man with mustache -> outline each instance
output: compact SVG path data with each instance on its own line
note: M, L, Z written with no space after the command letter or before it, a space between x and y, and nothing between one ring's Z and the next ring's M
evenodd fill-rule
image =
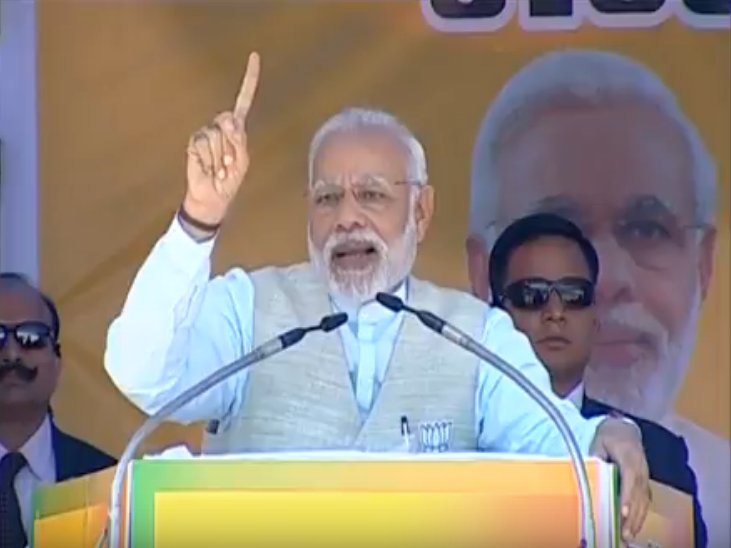
M507 311L518 329L527 335L536 353L549 372L552 388L559 397L568 399L587 417L615 412L614 408L586 396L583 389L583 377L591 355L593 343L601 328L597 320L594 296L596 283L601 269L595 248L576 225L564 218L551 214L538 213L516 220L503 231L494 245L489 260L491 303ZM688 464L688 451L684 440L651 421L632 416L632 420L640 427L651 478L693 496L695 528L695 547L706 547L706 530L697 496L697 487L694 473Z
M148 414L192 384L271 337L293 327L312 324L333 311L346 311L350 322L333 334L313 333L294 349L284 352L218 386L177 413L177 421L216 420L218 428L206 450L222 452L342 449L387 451L401 444L400 418L405 415L414 425L452 424L449 449L567 455L560 433L535 403L508 379L423 327L415 318L391 312L374 301L377 292L393 292L416 307L433 310L484 342L526 374L552 398L570 424L585 454L591 452L618 463L624 478L622 493L623 536L630 538L639 530L649 503L648 471L637 426L614 418L583 419L574 407L552 395L546 374L523 335L516 331L507 315L462 292L441 288L410 276L418 243L424 238L433 210L433 188L428 185L424 149L411 132L391 115L375 110L348 109L330 118L316 133L310 147L307 193L309 262L287 267L269 267L249 273L239 267L210 280L210 257L216 235L249 166L245 125L259 74L259 57L253 53L233 112L226 112L192 136L189 143L186 194L178 213L137 274L121 312L109 328L104 365L118 388Z
M623 411L657 422L686 439L692 467L698 475L698 488L712 546L729 545L729 515L731 484L731 455L728 441L673 413L673 405L689 364L701 305L710 284L715 236L716 177L714 163L696 128L682 111L672 93L652 72L632 60L604 51L567 51L551 52L532 61L508 82L490 106L479 131L473 157L469 236L467 242L469 275L475 295L489 300L488 256L498 234L513 220L533 212L554 212L575 222L596 247L602 267L596 288L597 312L601 326L584 379L587 395Z
M116 462L113 458L90 445L61 431L55 424L50 408L50 400L55 390L62 367L59 337L61 324L53 301L16 273L0 273L0 548L24 548L27 544L32 518L31 500L33 491L41 484L67 480L113 466Z

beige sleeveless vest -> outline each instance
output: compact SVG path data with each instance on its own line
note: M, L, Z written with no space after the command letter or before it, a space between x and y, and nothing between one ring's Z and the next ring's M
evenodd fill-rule
M299 344L250 369L242 404L221 432L205 435L204 453L229 453L255 451L289 451L352 449L379 451L393 449L401 443L400 417L406 415L415 430L420 423L450 420L453 424L450 450L474 450L476 446L475 395L479 363L476 358L429 330L411 315L406 314L381 387L370 413L364 422L360 417L339 332L312 332ZM333 312L326 290L309 263L283 268L270 267L254 272L251 276L255 288L254 341L255 346L293 327L317 324L322 317ZM466 332L479 338L484 324L485 304L463 292L438 287L411 277L409 284L409 305L436 313Z

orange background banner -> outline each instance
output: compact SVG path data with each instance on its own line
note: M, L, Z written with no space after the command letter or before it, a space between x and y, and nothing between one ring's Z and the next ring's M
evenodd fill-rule
M417 273L434 281L468 289L464 244L467 228L471 151L481 118L499 89L516 70L544 51L566 47L592 47L620 52L647 64L664 78L699 129L719 167L716 262L711 291L703 306L695 355L676 407L681 414L728 439L729 435L729 203L731 91L731 50L727 31L698 31L672 19L654 29L625 30L599 29L588 23L575 32L525 32L515 21L493 33L456 35L438 33L426 23L418 3L316 2L247 2L238 4L104 3L39 3L39 56L42 284L58 301L63 320L66 372L55 406L62 423L111 451L118 451L141 417L108 382L102 362L106 328L119 310L133 275L170 220L184 190L185 147L189 134L232 102L250 51L257 49L263 58L262 80L251 116L252 168L216 249L216 270L242 263L249 269L268 264L285 264L306 258L304 185L306 180L306 151L313 132L325 118L346 105L376 105L398 114L424 142L437 195L435 220L417 261ZM183 434L175 428L158 440L164 443Z
M348 105L372 105L393 112L412 128L426 146L431 182L436 189L436 217L417 259L417 274L438 283L469 289L465 253L472 148L484 113L503 85L524 65L544 52L566 47L611 50L643 63L663 79L701 135L718 167L715 263L709 294L703 303L694 355L675 407L678 414L727 444L731 428L729 346L729 184L731 172L731 43L728 30L693 29L676 16L643 29L600 28L586 20L576 31L525 31L516 17L492 32L443 33L428 24L419 2L275 2L268 0L214 3L128 2L53 2L38 2L38 87L39 91L41 283L60 305L65 371L54 405L61 426L117 454L143 416L117 392L105 374L102 361L107 327L119 310L136 269L169 223L184 191L185 148L189 134L232 104L250 50L262 53L262 77L249 124L252 167L216 247L215 264L217 272L236 264L252 269L267 264L286 264L306 258L305 205L306 151L313 132L328 116ZM194 448L200 440L200 426L167 426L149 442L148 449L186 440Z

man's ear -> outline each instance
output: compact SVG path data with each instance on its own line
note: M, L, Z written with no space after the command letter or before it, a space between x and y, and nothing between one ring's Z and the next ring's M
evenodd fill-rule
M434 188L430 185L424 185L418 189L419 195L415 205L415 218L417 234L417 240L420 244L425 236L433 215L434 209Z
M466 241L466 246L468 273L472 291L474 295L486 302L490 301L489 276L489 259L484 238L478 235L469 235Z
M55 367L52 368L52 373L53 393L55 393L58 387L64 365L63 366L63 361L58 354L54 354L55 359L54 362ZM60 347L59 352L60 354Z
M709 227L703 234L700 244L700 253L698 261L699 276L702 298L705 299L710 286L714 264L714 257L716 237L716 231L715 227Z

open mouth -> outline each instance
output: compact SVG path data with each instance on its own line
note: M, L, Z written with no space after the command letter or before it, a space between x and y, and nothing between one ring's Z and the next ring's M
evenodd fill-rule
M362 269L372 264L379 256L378 250L375 245L367 242L354 242L339 245L334 248L331 254L331 259L334 265L339 268L350 269Z

